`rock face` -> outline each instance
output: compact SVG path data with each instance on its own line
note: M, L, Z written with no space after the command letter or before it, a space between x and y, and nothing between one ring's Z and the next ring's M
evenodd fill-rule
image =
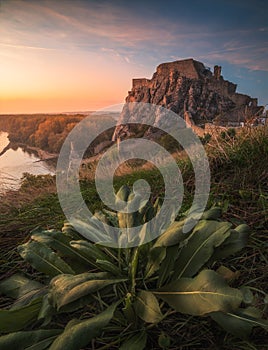
M216 117L225 118L231 121L243 121L245 117L245 113L255 114L260 108L256 99L244 94L236 93L236 89L237 85L222 78L220 66L215 66L213 73L200 62L193 59L186 59L178 61L160 64L153 75L152 79L133 79L131 90L126 98L126 102L142 102L160 105L175 112L182 117L184 116L186 111L190 113L195 124L199 125L213 121ZM124 111L122 118L124 121Z
M246 105L249 108L258 109L257 103L257 99L244 94L236 93L236 89L237 85L223 79L220 66L214 66L214 74L200 62L190 59L160 64L158 67L151 80L147 79L133 79L133 84L132 89L128 94L125 102L143 102L157 104L172 110L182 116L186 110L190 112L196 122L203 120L211 120L221 113L228 113L235 109L237 113L241 109L244 113Z

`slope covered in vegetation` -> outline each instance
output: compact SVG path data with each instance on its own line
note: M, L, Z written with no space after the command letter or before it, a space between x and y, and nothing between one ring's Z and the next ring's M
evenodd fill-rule
M259 309L261 313L258 317L267 318L267 255L268 193L267 189L268 177L267 167L268 161L268 127L253 129L245 129L240 135L231 135L208 141L206 146L211 168L211 191L208 206L221 206L223 213L223 220L231 223L236 227L242 224L248 224L251 232L247 244L242 250L222 259L217 260L209 267L216 272L220 266L225 266L226 270L221 269L232 288L243 288L247 291L242 308L249 306ZM147 349L165 348L189 350L198 349L252 349L265 350L268 339L265 327L254 327L252 334L246 338L225 332L213 320L199 316L195 317L183 314L178 310L153 326L133 329L125 324L122 331L119 314L116 322L107 327L108 333L103 334L85 348L90 349L94 345L96 349L115 349L129 339L128 347L134 340L144 345L145 333L147 334ZM20 193L11 193L1 200L1 233L2 279L22 271L29 277L33 277L43 284L47 278L23 260L16 250L17 245L27 241L31 230L38 228L60 230L64 222L64 217L59 205L55 191L54 177L37 177L26 175ZM124 184L132 185L138 178L144 178L150 183L154 196L153 200L164 195L164 185L160 174L156 169L144 170L136 170L116 178L114 184L117 191ZM178 161L184 178L185 192L182 213L190 207L194 189L194 174L188 159ZM84 197L91 211L103 209L93 182L83 181L80 186ZM92 302L75 316L84 319L99 313L98 302L106 310L107 299L102 299L99 293ZM61 332L69 319L66 313L56 319L58 331L50 335L55 338ZM138 298L145 305L148 299L155 300L151 295L142 293ZM11 299L2 296L1 303L3 309L11 305ZM125 282L118 280L118 296L123 291ZM110 309L102 317L107 320L111 318L114 311ZM141 289L140 283L144 278L141 266L137 282ZM139 322L151 320L138 312ZM99 262L98 268L107 269L109 265ZM160 315L157 306L154 310L154 316ZM39 230L35 232L36 237L43 237ZM177 220L184 219L181 212ZM58 296L57 302L61 302L62 296ZM166 311L161 303L161 312ZM137 334L141 335L139 339L134 338ZM151 275L153 284L155 275ZM52 290L57 294L56 287ZM184 254L188 254L186 248Z

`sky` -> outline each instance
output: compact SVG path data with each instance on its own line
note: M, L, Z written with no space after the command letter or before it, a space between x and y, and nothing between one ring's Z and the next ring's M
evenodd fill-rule
M212 68L216 64L221 65L223 77L239 85L236 91L260 98L258 103L264 105L268 103L268 2L264 0L210 0L166 1L82 0L69 1L65 0L0 0L0 114L21 113L45 113L95 110L123 102L132 83L132 78L146 77L151 78L158 64L188 58L193 58Z

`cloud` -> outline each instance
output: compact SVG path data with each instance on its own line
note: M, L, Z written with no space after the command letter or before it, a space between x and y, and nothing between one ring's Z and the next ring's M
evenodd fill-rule
M3 3L0 14L2 24L0 29L1 45L14 49L22 48L30 50L68 50L75 53L80 51L99 52L110 56L113 60L136 63L158 61L171 56L175 59L181 57L197 57L212 60L224 60L233 64L239 64L251 69L267 70L267 26L245 27L235 30L223 25L223 29L219 31L220 25L212 24L205 19L194 21L189 17L182 17L179 11L177 17L169 17L145 7L143 12L134 11L134 5L130 7L119 2L99 2L93 1L59 2L42 0L42 2L13 0L13 1Z
M247 68L251 70L257 70L268 71L267 56L268 58L268 41L266 42L250 44L241 43L237 41L231 41L224 44L222 49L217 50L208 52L201 57L216 60L225 61L231 64L239 65L243 67Z
M23 49L38 50L45 50L47 51L56 50L56 49L44 47L36 46L21 45L13 44L4 43L0 42L0 46L6 47L9 48Z
M7 38L7 43L15 43L31 46L36 46L32 43L45 42L53 47L57 44L62 46L95 48L96 46L119 45L132 48L145 46L149 44L164 47L181 39L183 40L200 35L200 28L194 29L193 24L180 22L175 24L169 20L160 18L147 18L141 14L137 17L126 8L117 6L115 4L90 2L87 7L84 2L80 2L80 6L76 6L71 3L62 7L61 3L44 1L39 3L28 1L24 2L14 0L5 6L0 15L2 26L0 30L2 33L1 38Z
M122 53L119 53L117 50L109 48L101 48L101 51L108 54L114 58L118 61L123 61L127 63L130 63L131 61L129 57Z

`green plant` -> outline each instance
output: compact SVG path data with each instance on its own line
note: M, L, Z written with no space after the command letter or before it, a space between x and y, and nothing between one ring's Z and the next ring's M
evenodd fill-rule
M261 318L261 310L254 307L254 296L250 288L243 286L236 288L229 286L238 274L223 266L213 269L220 260L238 252L246 245L249 228L243 224L233 229L231 223L220 221L221 209L215 206L204 213L198 224L186 234L183 230L185 219L173 222L170 226L160 237L149 243L134 248L118 249L102 246L85 240L69 223L65 223L61 231L38 229L32 232L30 241L18 247L20 255L37 270L42 273L36 282L25 275L17 274L0 283L0 292L15 300L9 309L0 310L0 331L7 334L0 337L0 349L46 349L55 350L84 348L95 339L94 346L100 349L107 349L117 345L121 350L128 349L148 349L149 336L151 332L159 332L158 343L161 348L172 347L172 339L157 329L158 325L165 322L174 313L179 320L181 314L196 316L209 316L227 331L241 338L249 336L253 327L258 326L268 329L268 322ZM149 220L159 211L159 204L157 200L154 204L147 203L142 209L134 213L97 212L89 228L90 232L101 232L104 228L100 223L96 224L96 218L123 229ZM119 199L127 201L134 197L128 186L122 186L116 195Z
M203 137L199 137L201 142L203 143L201 144L206 144L210 141L212 136L210 135L212 134L206 133L205 133Z
M182 147L171 135L167 134L166 134L162 136L159 142L161 146L165 148L167 151L172 152L182 151L183 148Z
M227 135L231 138L235 138L236 134L236 132L235 128L229 128L227 132Z
M220 134L221 138L225 140L231 140L235 138L236 136L236 130L234 128L230 128L226 131L222 131Z

